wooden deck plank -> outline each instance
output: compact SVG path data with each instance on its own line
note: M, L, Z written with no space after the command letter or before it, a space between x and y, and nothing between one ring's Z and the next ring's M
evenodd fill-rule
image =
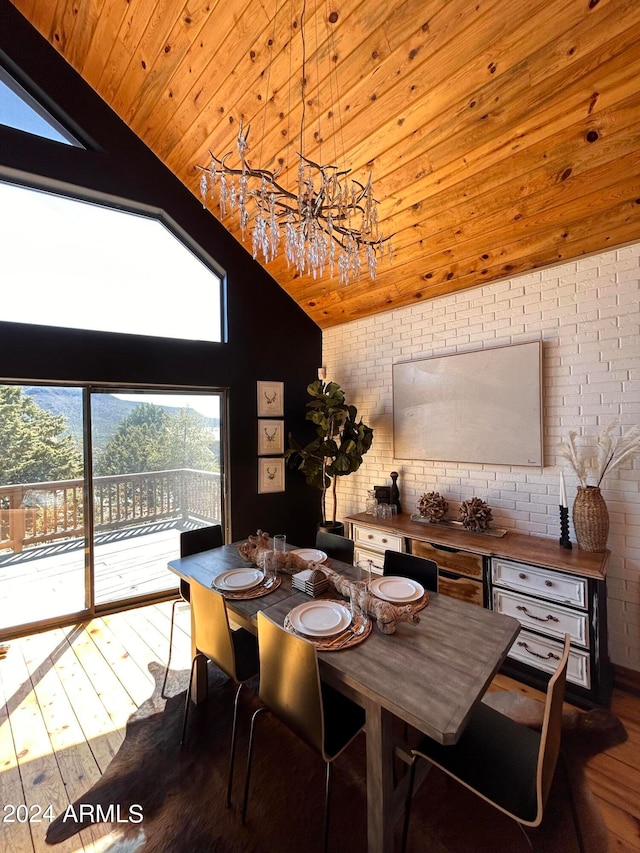
M93 688L97 697L104 707L111 721L112 731L116 732L123 731L129 716L135 711L137 706L101 652L92 639L93 621L80 632L75 634L73 629L67 629L67 634L70 638L71 646Z
M67 642L67 648L58 658L52 661L66 695L70 707L74 709L84 738L88 744L101 774L106 768L120 747L122 740L122 733L119 729L114 730L114 723L97 693L89 676L83 667L73 647Z
M50 654L53 648L67 645L62 630L27 637L21 644L27 669L29 673L35 695L68 798L71 803L99 780L101 773L91 749L86 740L75 711L66 694ZM83 843L90 844L98 841L105 833L104 828L89 826L79 834ZM42 833L46 832L47 822L41 826ZM78 714L83 710L78 705Z
M13 643L12 647L11 666L6 667L6 659L1 669L2 679L9 710L17 759L22 781L23 793L22 802L30 809L51 809L56 816L65 809L69 801L49 733L35 692L24 656L23 643ZM48 822L39 823L31 822L29 826L32 836L33 849L35 853L44 853L51 850L45 843L44 838ZM61 853L75 853L83 847L77 838L61 843L56 849Z
M4 807L8 805L17 805L24 802L24 791L17 759L2 678L2 666L0 666L0 803ZM15 822L4 824L2 833L0 833L0 853L12 853L23 850L32 850L31 832L27 823ZM8 655L16 655L15 650L10 650ZM4 668L9 667L5 659Z
M153 681L144 663L140 664L132 657L103 619L101 618L92 621L89 634L91 638L129 695L135 707L141 705L150 694L153 688Z
M9 622L0 623L0 633L12 627L82 611L84 607L84 557L83 540L69 540L25 549L21 554L0 551L0 611ZM119 531L96 545L95 569L96 604L106 604L137 596L148 596L158 592L169 592L177 588L177 579L166 567L168 561L179 554L179 528L173 527L158 530L153 526L148 530Z

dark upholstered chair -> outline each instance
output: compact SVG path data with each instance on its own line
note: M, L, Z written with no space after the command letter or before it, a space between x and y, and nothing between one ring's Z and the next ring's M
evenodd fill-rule
M188 691L186 695L181 745L184 743L187 726L192 683L198 658L204 657L214 662L237 686L234 704L227 795L227 806L231 806L231 795L234 769L238 706L241 689L247 681L257 675L259 667L257 637L244 629L231 630L225 601L223 595L198 583L192 583L191 590L192 623L195 634L194 643L199 652L193 658Z
M570 636L566 635L562 654L555 672L548 683L542 729L538 732L509 718L482 702L478 704L456 745L442 745L426 736L413 751L402 843L403 852L406 847L416 763L421 760L429 761L494 807L515 820L524 832L524 826L537 827L541 822L560 751L562 710L570 642ZM574 820L580 848L583 844L574 810Z
M331 558L353 565L354 551L354 544L353 540L340 535L331 533L324 531L318 531L316 537L315 547L323 551Z
M402 552L386 550L384 556L383 575L399 576L409 578L418 582L427 590L437 592L438 586L438 567L434 561Z
M221 525L213 525L182 532L180 536L180 558L184 557L222 546L223 542L223 534ZM169 652L161 695L166 698L165 693L166 684L171 662L176 605L181 601L190 602L190 584L180 578L179 587L180 598L175 599L172 606L169 642Z
M291 634L260 612L258 616L258 640L260 652L260 678L259 695L262 705L253 715L249 743L242 818L245 824L250 784L252 758L257 719L262 712L269 711L274 714L309 746L322 757L326 764L323 850L327 849L329 818L331 771L332 762L348 745L365 726L365 710L320 680L316 649L313 644L298 636Z

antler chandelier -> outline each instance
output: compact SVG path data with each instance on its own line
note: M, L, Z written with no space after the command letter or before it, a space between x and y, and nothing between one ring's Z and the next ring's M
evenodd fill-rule
M392 253L390 238L379 233L378 202L374 197L370 173L365 184L349 177L351 170L331 164L321 164L304 155L306 66L305 14L307 0L303 0L300 24L302 42L301 123L296 186L290 190L280 182L281 167L276 171L252 166L247 157L250 126L245 129L241 120L236 142L238 166L229 165L230 152L219 158L210 151L210 165L196 167L201 171L200 190L204 206L217 199L222 220L228 213L237 214L243 243L250 229L254 259L261 251L266 264L277 257L283 243L287 266L294 266L299 274L312 274L314 278L323 275L326 267L333 278L337 266L340 284L359 279L364 263L371 278L375 280L378 262L387 252L391 261ZM339 108L332 103L328 114L335 118ZM321 139L319 130L315 138Z

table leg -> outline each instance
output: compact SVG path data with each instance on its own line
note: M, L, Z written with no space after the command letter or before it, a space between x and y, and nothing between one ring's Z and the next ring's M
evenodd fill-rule
M394 742L391 729L393 716L372 700L367 700L365 705L366 711L366 779L367 803L368 853L389 853L393 848L395 819L393 774Z

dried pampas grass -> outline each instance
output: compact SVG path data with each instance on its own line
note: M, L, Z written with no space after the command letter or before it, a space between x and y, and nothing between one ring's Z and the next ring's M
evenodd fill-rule
M590 477L594 482L595 486L599 487L605 475L616 468L625 461L630 461L640 454L640 423L619 436L614 433L619 424L618 420L614 420L605 426L598 437L596 447L586 446L578 447L576 441L577 435L576 431L570 431L567 442L559 442L559 454L568 461L576 474L582 487L587 487Z

